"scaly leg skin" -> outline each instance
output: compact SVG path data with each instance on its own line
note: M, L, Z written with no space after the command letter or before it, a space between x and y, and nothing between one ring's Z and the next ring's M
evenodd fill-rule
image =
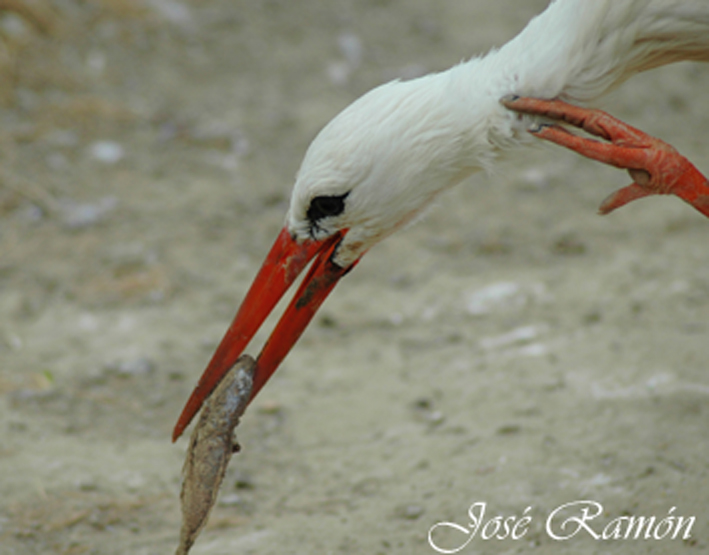
M557 100L543 100L513 96L504 97L501 101L504 106L520 113L541 116L582 129L609 142L604 142L576 136L557 124L544 124L529 130L533 135L566 147L587 157L628 171L634 182L612 194L603 201L599 209L600 214L606 214L634 200L651 195L675 194L709 218L709 180L670 145L637 129L632 127L602 111L579 107Z

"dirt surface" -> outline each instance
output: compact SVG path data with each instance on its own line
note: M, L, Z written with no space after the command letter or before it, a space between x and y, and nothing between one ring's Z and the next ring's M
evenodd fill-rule
M294 175L307 144L321 126L359 95L385 80L439 70L507 41L546 3L542 1L424 0L260 0L185 2L174 0L59 0L50 7L31 3L44 26L11 12L2 16L0 178L0 554L163 554L175 552L180 525L179 488L186 441L169 442L174 421L282 224ZM709 551L709 374L709 265L707 220L674 197L643 200L604 218L594 214L604 196L628 182L628 176L552 147L517 154L493 176L478 175L443 197L421 222L375 247L338 287L292 353L246 414L238 431L242 452L233 458L216 508L194 554L435 554L427 539L430 527L445 520L467 527L469 506L487 502L487 515L531 515L527 533L519 540L473 538L459 553L697 553ZM613 114L672 143L708 173L709 68L684 63L637 77L602 103ZM597 528L621 515L696 516L690 540L594 540L585 531L564 542L551 538L544 520L559 505L585 499L603 504ZM451 549L468 537L461 532L438 538ZM266 335L260 332L249 351L255 355Z

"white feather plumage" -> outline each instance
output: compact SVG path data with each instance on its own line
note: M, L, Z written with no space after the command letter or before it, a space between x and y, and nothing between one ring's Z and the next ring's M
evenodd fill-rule
M394 81L377 87L350 105L323 129L309 147L297 177L286 222L292 234L301 239L312 237L321 239L341 229L349 230L338 249L335 262L347 267L373 245L415 217L438 194L474 172L488 167L499 153L523 141L526 135L515 114L500 106L499 99L508 94L546 98L559 98L581 104L598 98L638 72L682 60L709 61L709 0L554 0L544 12L530 21L520 34L501 48L445 71L409 81ZM343 214L325 218L315 226L306 216L313 197L348 194Z

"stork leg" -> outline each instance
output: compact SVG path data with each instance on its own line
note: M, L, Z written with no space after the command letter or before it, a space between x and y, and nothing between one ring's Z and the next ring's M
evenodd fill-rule
M670 145L635 128L602 111L579 107L557 100L542 100L531 98L511 96L500 100L505 107L524 114L541 116L579 128L608 142L576 136L558 124L544 124L529 130L536 136L566 147L587 157L628 171L634 182L612 194L603 201L599 208L600 214L606 214L636 199L657 194L675 194L709 218L709 180Z

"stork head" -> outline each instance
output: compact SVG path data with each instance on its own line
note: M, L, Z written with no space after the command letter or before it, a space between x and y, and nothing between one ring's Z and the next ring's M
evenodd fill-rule
M394 81L374 89L353 103L325 126L309 146L298 172L286 221L286 228L297 241L321 241L338 233L343 234L334 255L334 262L343 267L349 266L373 245L410 221L428 205L434 196L485 164L483 152L488 152L486 136L473 124L469 113L456 102L456 88L449 71L409 81ZM493 110L500 107L493 101Z
M313 261L309 271L257 359L252 399L281 362L339 279L350 270L371 246L406 223L422 210L438 192L470 172L470 168L460 163L461 153L467 146L456 131L461 125L457 113L444 103L439 76L428 76L414 81L388 83L370 92L344 110L321 131L309 147L297 176L285 225L262 266L231 325L183 410L173 433L173 440L179 436L224 375L231 367L281 297L309 262Z

